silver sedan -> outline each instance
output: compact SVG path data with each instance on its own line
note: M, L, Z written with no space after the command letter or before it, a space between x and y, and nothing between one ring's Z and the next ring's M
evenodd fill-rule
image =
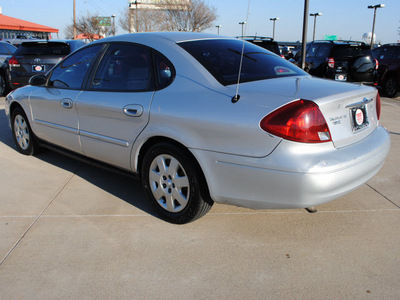
M314 78L273 53L241 40L197 33L144 33L123 35L100 40L81 48L64 59L47 74L31 77L30 85L11 92L6 99L6 111L17 149L23 154L32 155L41 146L57 148L81 157L91 159L138 174L149 197L162 218L172 223L188 223L206 214L214 202L224 203L257 209L290 208L307 208L333 200L362 185L380 170L389 151L390 141L388 133L380 124L380 96L375 88Z

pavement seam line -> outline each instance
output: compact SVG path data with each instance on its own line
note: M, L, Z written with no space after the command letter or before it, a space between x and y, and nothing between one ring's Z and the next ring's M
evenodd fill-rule
M383 197L388 201L398 208L400 209L400 206L395 203L392 201L387 197L380 192L369 184L367 184L369 183L365 184L377 193Z
M34 220L21 236L11 248L8 252L0 262L0 267L3 263L9 256L22 240L34 225L47 209L51 204L58 196L64 189L69 183L75 175L80 165L78 165L77 169L76 169L67 181L56 193L52 198L42 210L35 218Z

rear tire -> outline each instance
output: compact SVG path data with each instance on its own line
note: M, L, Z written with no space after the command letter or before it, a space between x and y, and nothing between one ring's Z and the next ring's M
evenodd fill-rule
M36 142L35 137L32 131L27 118L24 112L19 108L13 109L11 120L12 133L14 141L19 152L25 155L33 155L37 151L38 147Z
M213 205L213 201L209 197L202 174L197 166L186 152L177 146L169 143L160 143L151 147L145 155L141 169L143 187L158 213L166 221L177 224L183 224L191 222L201 217L207 213Z
M390 76L386 81L384 84L385 94L389 97L393 98L396 97L399 91L399 82L398 78L394 76Z

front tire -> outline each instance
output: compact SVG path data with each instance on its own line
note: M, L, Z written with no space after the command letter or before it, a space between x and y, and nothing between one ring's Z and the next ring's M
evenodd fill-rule
M24 112L20 108L16 108L12 113L11 123L12 129L12 133L14 141L19 152L25 155L33 155L37 149L37 146L34 135L32 131L27 118Z
M145 155L142 166L142 184L159 215L166 221L177 224L183 224L191 222L203 216L209 211L213 204L213 202L208 195L207 188L201 172L198 167L184 150L172 144L166 143L159 143L150 148Z

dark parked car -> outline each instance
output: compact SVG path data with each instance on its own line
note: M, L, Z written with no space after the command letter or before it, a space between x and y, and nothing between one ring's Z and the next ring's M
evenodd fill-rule
M11 90L28 84L30 77L37 75L44 75L56 65L63 58L71 53L85 44L83 41L73 40L37 40L31 41L23 42L8 62L10 83Z
M271 38L270 37L250 36L246 36L242 37L237 37L257 45L276 54L280 56L282 56L279 48L278 43Z
M308 44L306 50L306 71L315 76L333 79L339 81L360 82L373 84L376 80L376 72L378 65L369 46L362 42L346 41L315 41ZM294 59L299 66L301 63L301 50L296 55Z
M373 50L373 54L379 63L378 76L378 83L384 90L387 96L392 97L396 97L400 90L400 43L396 44L387 44Z
M13 54L17 49L16 47L6 42L0 41L0 67L1 65L0 72L0 96L4 95L8 89L7 80L7 73L8 75L7 68L5 64L5 63Z

